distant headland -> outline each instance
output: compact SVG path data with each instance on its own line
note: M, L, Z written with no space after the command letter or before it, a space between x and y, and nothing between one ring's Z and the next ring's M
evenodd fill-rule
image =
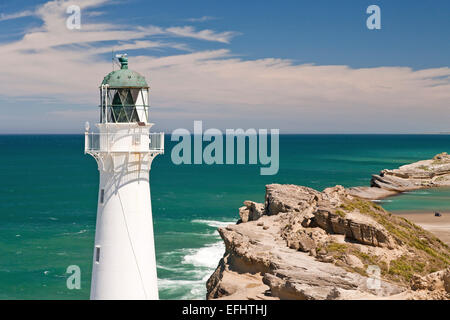
M370 200L380 199L403 192L435 187L450 187L450 156L445 152L436 155L432 159L419 161L411 164L405 165L393 170L383 170L377 175L373 175L370 183L370 187L359 187L349 188L348 191L351 195Z

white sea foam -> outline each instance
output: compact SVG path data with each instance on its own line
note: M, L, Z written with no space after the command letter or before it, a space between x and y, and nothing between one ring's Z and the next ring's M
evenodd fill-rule
M224 221L206 220L200 219L196 219L191 221L193 223L199 223L208 225L208 226L216 228L220 227L224 227L231 224L236 224L236 222L235 221L231 222Z
M177 277L183 277L183 279L178 279L168 278L158 279L158 285L161 290L171 294L182 295L181 299L204 299L206 292L206 281L214 271L223 255L225 250L224 245L222 241L218 241L206 245L200 248L186 248L165 253L164 256L179 257L181 265L171 265L159 264L158 268L176 273ZM234 222L197 219L190 222L203 224L213 228L223 227L236 222ZM213 234L217 235L216 230Z
M84 229L81 230L77 232L74 232L62 233L62 235L74 235L86 233L88 230Z
M160 269L174 272L178 272L181 270L178 268L174 268L165 266L158 264L157 263L157 268Z
M422 195L428 195L432 193L425 191L407 191L402 193L407 194Z
M188 232L165 232L165 235L185 236L189 236L190 237L194 236L199 237L207 237L216 236L218 232L214 231L206 231L202 233Z
M176 260L180 259L180 265L173 265L173 262L169 265L159 263L157 268L176 273L177 276L184 279L176 279L170 278L158 279L158 284L159 288L167 293L181 296L181 299L204 299L206 292L206 282L217 266L225 251L225 246L222 241L217 241L206 245L200 248L186 248L164 253L163 256L173 258L179 256ZM200 219L191 220L192 223L197 223L206 225L212 228L224 227L230 224L235 224L235 221L223 221ZM216 230L214 233L207 232L200 234L193 234L189 233L190 236L213 235L218 235Z
M170 279L158 279L158 285L159 289L171 293L176 293L180 294L184 293L180 298L181 300L194 299L205 299L206 291L206 282L211 274L211 272L207 272L203 271L203 277L192 280Z
M198 270L190 270L187 268L183 266L184 267L170 267L159 264L157 264L157 268L159 269L168 271L173 272L179 275L180 274L184 274L195 275L202 274L205 272Z
M224 245L222 241L211 244L206 245L208 246L196 249L189 249L188 254L183 257L182 264L191 264L196 267L205 267L213 269L217 266L218 262L222 257L225 249Z
M181 286L189 286L197 284L202 281L202 279L196 280L182 280L162 279L158 279L158 287L161 289L177 289Z
M162 279L158 279L158 286L160 290L162 290L173 293L181 291L187 292L179 298L182 300L193 299L204 299L206 294L206 288L205 284L206 280L202 279L196 280L178 280Z

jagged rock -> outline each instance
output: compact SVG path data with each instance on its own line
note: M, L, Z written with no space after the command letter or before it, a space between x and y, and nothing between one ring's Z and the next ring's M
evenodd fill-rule
M450 287L450 270L425 278L426 271L448 265L448 247L426 231L404 219L393 216L369 202L356 197L341 186L325 189L322 193L306 187L273 184L266 186L265 206L248 200L240 210L242 223L218 229L225 244L225 253L216 270L207 282L207 299L353 299L357 298L372 299L445 299L447 294L444 289ZM369 288L365 268L374 263L383 268L386 279L381 279L381 287L377 289ZM412 265L420 266L424 271L409 285L410 275L401 273L413 269ZM428 250L417 249L416 244L427 244ZM438 293L429 290L431 288L439 289Z
M331 264L326 264L320 263L317 265L313 265L306 269L277 270L276 274L270 273L266 273L263 278L263 282L271 288L271 294L281 299L292 300L311 300L338 299L342 298L341 292L349 292L351 291L365 294L369 296L375 297L377 293L371 290L367 288L367 278L355 273L349 273ZM400 293L405 289L388 283L383 281L381 284L381 289L378 293L381 296L386 296Z
M439 154L438 154L433 157L433 160L449 160L450 162L450 154L449 156L447 152L443 152Z
M449 268L432 273L425 276L414 275L411 281L411 289L416 290L430 290L428 291L444 290L448 293L450 293L450 266Z
M310 205L317 197L321 193L313 189L307 187L292 185L286 185L272 184L266 186L265 208L268 215L274 215L281 212L296 211L300 212Z
M352 267L357 268L364 268L364 265L360 259L354 255L350 254L346 254L343 258L346 264Z
M241 218L241 222L245 223L245 222L258 220L261 216L265 214L265 210L263 204L250 201L246 200L248 201L244 201L244 207L239 208L239 214Z
M438 154L433 157L433 160L442 160L444 161L449 160L450 162L450 156L447 152L443 152Z
M323 190L322 198L325 198L328 204L333 205L337 205L341 203L342 203L342 199L343 197L347 197L351 199L351 197L348 197L348 194L343 186L339 185L338 185L334 187L330 187Z
M442 277L444 284L444 288L446 292L450 294L450 268L447 268L444 272Z
M223 277L226 266L224 259L222 258L219 262L218 266L214 272L209 278L206 285L209 288L207 298L208 299L216 298L221 296L225 296L233 294L236 290L230 282L222 281ZM231 288L229 287L231 284Z
M314 240L303 231L304 232L300 231L293 236L289 237L291 238L287 241L288 246L293 249L299 250L304 252L308 252L316 248L316 244Z
M245 206L239 208L239 214L241 222L244 223L249 221L249 218L250 210Z
M394 242L388 234L384 227L381 226L369 217L356 213L346 213L346 217L339 216L332 207L325 206L322 203L313 214L315 215L315 220L318 225L329 233L343 234L348 238L353 239L363 244L367 244L375 246L381 246L394 247Z

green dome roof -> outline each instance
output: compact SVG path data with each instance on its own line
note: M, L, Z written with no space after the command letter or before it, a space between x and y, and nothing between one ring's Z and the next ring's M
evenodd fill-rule
M144 76L134 71L128 69L128 60L125 56L118 59L121 63L121 69L112 72L105 76L102 82L102 85L109 85L109 87L132 87L136 88L137 87L141 88L142 87L146 88L149 87Z

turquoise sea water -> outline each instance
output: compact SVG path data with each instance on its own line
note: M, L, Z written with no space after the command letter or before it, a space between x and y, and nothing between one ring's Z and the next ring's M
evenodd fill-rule
M205 294L205 282L216 266L223 253L223 246L215 230L218 226L237 221L238 209L244 200L264 201L264 184L273 183L290 183L304 185L321 190L326 187L341 184L347 187L368 184L372 173L430 157L444 151L450 151L450 135L285 135L280 137L280 170L276 176L259 176L259 165L173 165L170 160L171 143L166 136L166 154L156 158L152 165L151 184L160 295L161 299L203 299ZM98 172L94 159L83 154L83 135L22 135L0 137L0 299L88 299L97 202ZM391 211L450 210L450 190L433 190L429 189L391 198L381 204ZM81 269L81 290L67 290L66 285L66 267L77 264Z

